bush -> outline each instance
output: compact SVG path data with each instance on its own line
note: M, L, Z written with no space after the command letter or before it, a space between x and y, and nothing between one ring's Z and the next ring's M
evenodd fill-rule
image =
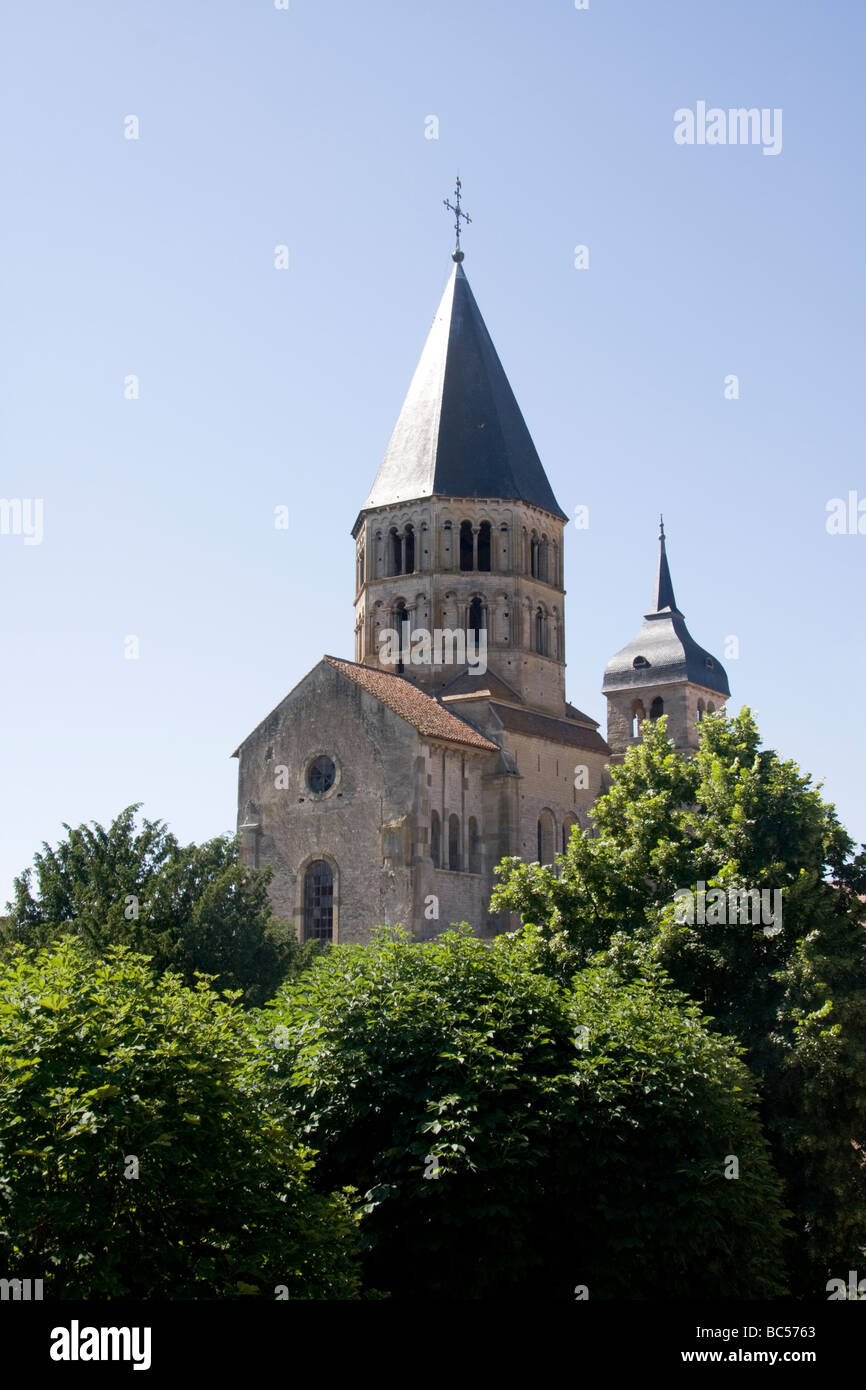
M658 980L621 982L611 969L588 968L564 984L544 942L533 932L482 943L466 929L418 946L396 928L381 932L370 946L338 946L262 1013L262 1050L269 1056L279 1103L291 1104L320 1153L317 1178L327 1186L354 1183L363 1193L367 1278L400 1299L475 1299L508 1296L568 1300L582 1284L593 1298L767 1297L781 1293L782 1214L776 1181L754 1111L753 1085L733 1043L706 1030L697 1009ZM737 1156L740 1177L728 1178L729 1156Z
M312 1160L285 1111L274 1105L264 1114L251 1061L250 1017L200 983L193 992L170 973L157 980L145 961L118 947L97 962L78 940L35 955L15 946L0 963L0 1267L6 1277L43 1278L47 1295L60 1298L218 1299L253 1293L273 1299L275 1287L284 1284L291 1299L351 1298L356 1295L355 1235L345 1195L317 1194L308 1186Z

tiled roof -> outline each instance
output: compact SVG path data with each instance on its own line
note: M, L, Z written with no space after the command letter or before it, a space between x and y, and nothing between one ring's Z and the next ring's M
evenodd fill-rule
M446 709L435 699L421 691L402 677L376 669L326 655L323 659L337 671L373 696L416 729L422 735L446 740L493 752L499 751L498 746L486 738L457 716Z
M568 718L582 723L596 730L599 726L599 722L594 720L569 702L566 702L566 713Z
M505 729L511 732L544 739L557 743L606 754L610 751L606 743L597 732L575 722L517 708L492 701L490 706Z
M446 701L453 698L471 696L491 698L521 702L519 694L506 682L489 669L483 674L475 675L467 669L456 676L441 689L439 698Z

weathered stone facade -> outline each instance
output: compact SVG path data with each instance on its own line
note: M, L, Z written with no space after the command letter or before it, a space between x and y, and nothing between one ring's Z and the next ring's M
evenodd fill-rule
M320 662L239 748L239 798L243 858L253 867L272 866L274 873L270 892L276 915L295 922L303 934L305 872L310 864L325 860L333 875L333 941L364 941L375 924L423 921L424 893L439 891L443 910L481 924L486 916L485 879L480 873L434 871L429 860L431 809L434 805L461 814L461 852L466 856L469 819L485 824L480 766L489 762L491 748L423 738L415 727L327 661ZM319 794L308 786L307 770L323 753L334 762L335 776L332 786Z
M563 521L532 506L489 499L445 498L411 506L398 504L364 513L356 525L355 660L380 666L380 633L399 628L402 614L413 629L468 630L472 600L478 600L487 642L487 658L527 703L564 712L564 593L562 577ZM412 663L411 678L432 694L455 676L454 662Z

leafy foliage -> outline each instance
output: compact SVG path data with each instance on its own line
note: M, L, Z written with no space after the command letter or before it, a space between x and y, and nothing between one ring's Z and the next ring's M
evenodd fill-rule
M642 743L628 750L622 765L613 770L610 790L593 807L593 833L573 833L559 872L507 860L492 905L537 925L580 966L599 952L628 977L658 965L714 1019L714 1027L741 1040L763 1096L762 1112L777 1168L786 1180L786 1203L795 1211L797 1239L790 1255L796 1291L819 1294L832 1272L855 1267L866 1240L866 938L863 925L866 861L839 823L835 811L795 764L759 747L759 732L748 709L733 718L718 714L704 723L695 757L678 756L666 735L666 720L645 723ZM782 890L781 932L767 935L759 921L677 922L673 899L677 889L696 889L700 882L712 887Z
M317 943L298 944L292 927L274 921L266 892L271 870L258 872L241 867L235 839L220 836L200 846L181 846L162 823L143 819L140 829L135 824L137 805L123 811L107 829L95 823L67 829L68 837L54 849L45 844L34 865L14 881L14 898L4 932L5 940L39 947L72 932L98 957L116 944L150 956L156 971L175 970L191 988L197 972L214 976L217 989L240 989L246 1006L259 1005L272 996L287 975L301 973L317 951Z
M35 956L15 946L0 963L0 1264L5 1276L44 1278L47 1295L62 1298L230 1298L245 1294L274 1298L276 1285L285 1285L291 1299L350 1298L356 1296L355 1234L345 1195L316 1194L307 1183L312 1159L285 1110L274 1104L264 1113L251 1057L250 1017L200 984L194 992L169 973L158 980L143 960L118 947L99 962L74 938Z
M269 1058L279 1103L293 1104L319 1154L316 1177L327 1187L352 1183L362 1189L368 1280L402 1299L476 1299L500 1296L571 1299L581 1283L593 1298L765 1297L780 1293L781 1219L778 1188L755 1115L751 1080L731 1042L704 1030L697 1008L654 981L622 982L610 968L589 968L564 982L558 959L536 932L481 942L467 928L419 946L398 929L383 930L367 947L337 946L261 1014L261 1051ZM739 1156L740 1179L724 1177L726 1156Z

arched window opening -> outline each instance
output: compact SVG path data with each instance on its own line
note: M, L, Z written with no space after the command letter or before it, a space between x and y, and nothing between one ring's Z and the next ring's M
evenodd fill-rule
M459 872L460 866L460 829L458 816L452 813L449 817L448 824L448 868Z
M539 605L535 615L535 648L538 653L543 654L545 649L544 638L544 614L542 609Z
M715 713L715 706L713 702L709 702L707 706L707 714L711 715Z
M402 574L402 538L397 531L395 527L389 532L390 550L390 556L389 575L394 576Z
M530 575L533 577L538 577L539 567L539 543L537 538L533 532L530 542Z
M359 591L364 586L365 578L365 549L361 548L358 554L358 587Z
M641 726L645 716L644 708L641 701L636 701L632 709L632 717L631 736L634 738L639 738L641 734Z
M469 873L481 874L481 841L477 821L474 817L470 817L468 826L469 838Z
M546 809L541 812L538 821L537 833L538 847L538 863L548 865L553 864L555 852L555 823L552 813Z
M303 914L303 935L305 941L310 940L332 941L333 932L333 873L329 864L323 860L315 860L307 868L304 879Z
M650 718L654 720L660 718L664 712L664 700L660 697L655 697L651 703L650 712Z
M437 811L433 810L431 817L431 856L433 864L436 868L441 867L441 824L439 815Z
M538 557L538 576L543 582L548 582L548 564L549 554L547 536L542 536L539 546Z
M703 699L699 699L697 706L697 722L703 722L705 715L705 705Z
M481 599L476 596L470 602L468 613L467 635L477 648L480 640L480 633L484 625L484 606Z
M395 606L393 613L393 624L398 636L399 661L404 662L408 648L408 644L406 640L408 634L407 629L404 625L408 622L408 613L404 601L400 600Z
M473 540L472 527L470 521L463 521L460 526L459 545L459 567L461 571L471 571L474 567Z
M415 539L414 530L411 524L406 526L404 545L404 569L406 574L411 574L415 572Z
M491 572L491 524L486 521L481 523L478 538L478 571Z

